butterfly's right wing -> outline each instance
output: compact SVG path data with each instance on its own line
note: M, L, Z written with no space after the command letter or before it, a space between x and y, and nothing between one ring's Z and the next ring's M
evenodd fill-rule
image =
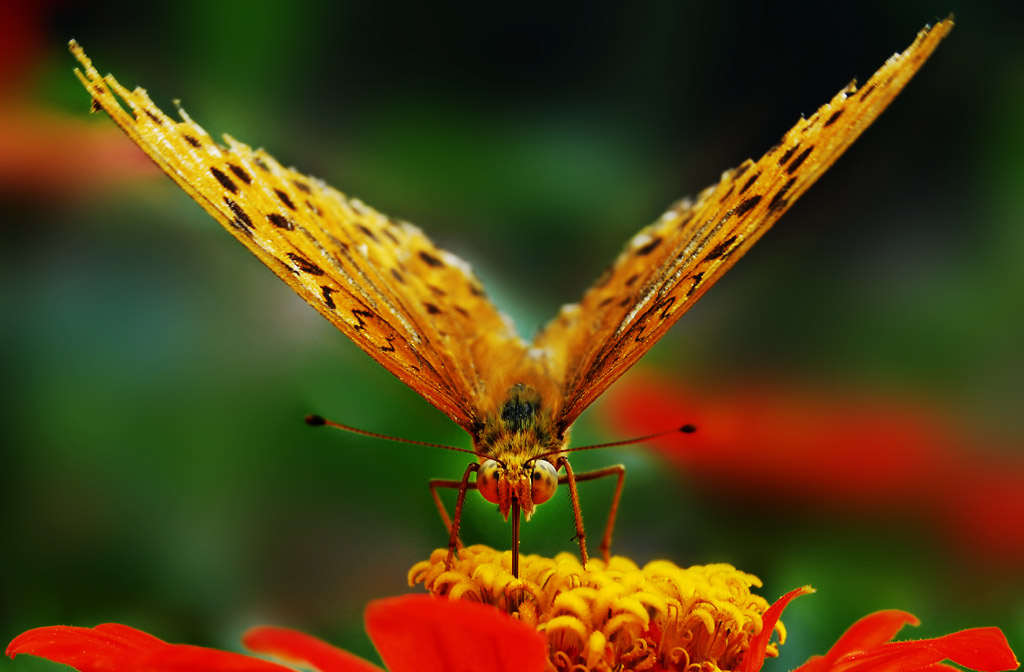
M536 338L534 347L544 354L563 390L556 416L563 430L617 378L635 363L768 229L890 103L954 25L950 19L921 31L910 47L892 57L859 89L852 83L808 119L802 119L758 161L748 161L723 174L721 182L703 191L694 203L680 202L653 224L640 231L602 277L585 294L579 304L568 305Z
M101 77L77 43L69 45L85 72L75 71L93 98L93 110L103 109L172 179L308 303L384 367L473 434L482 422L483 387L498 356L513 361L525 357L526 345L515 333L509 321L492 304L466 262L436 246L416 226L390 218L318 181L281 165L268 154L225 136L226 147L218 144L181 110L182 121L174 121L155 106L143 89L127 90L111 76Z

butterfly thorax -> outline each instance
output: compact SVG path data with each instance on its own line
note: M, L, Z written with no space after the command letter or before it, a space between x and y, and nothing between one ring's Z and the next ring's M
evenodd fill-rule
M481 430L475 437L475 449L483 465L495 465L489 469L482 469L477 479L478 486L486 498L491 499L485 492L488 479L494 479L495 499L503 516L508 517L513 500L517 501L527 519L533 514L535 503L536 479L549 479L548 473L535 469L541 455L549 462L554 462L556 453L565 445L565 434L557 431L550 406L536 389L523 383L517 383L508 389L506 396L495 412L488 414Z

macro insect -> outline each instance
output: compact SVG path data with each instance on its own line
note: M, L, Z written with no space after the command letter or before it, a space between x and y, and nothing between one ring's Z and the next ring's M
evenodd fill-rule
M577 304L569 304L528 343L488 298L467 262L436 246L414 225L387 216L315 179L281 165L270 155L225 135L220 145L181 109L179 122L156 108L143 89L127 90L112 76L101 76L74 40L69 47L83 68L75 72L92 96L94 111L105 111L175 182L306 301L364 351L469 433L473 449L460 449L475 456L459 480L431 480L431 493L449 532L449 564L459 544L458 531L467 490L476 489L512 523L513 572L518 575L519 523L553 495L559 482L568 485L582 561L588 557L577 491L579 481L608 476L619 479L599 551L607 559L625 471L621 464L577 475L569 462L568 431L578 416L662 337L671 326L731 267L892 101L953 26L950 18L922 31L905 51L893 56L860 88L851 83L808 118L799 120L766 155L724 172L719 183L704 190L694 199L681 201L636 234ZM438 487L458 488L454 516L450 520L438 494ZM308 421L390 439L313 416Z

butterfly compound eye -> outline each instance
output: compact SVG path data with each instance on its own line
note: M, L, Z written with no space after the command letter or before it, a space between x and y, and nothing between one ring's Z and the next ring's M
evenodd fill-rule
M556 491L558 483L558 476L555 467L547 461L537 459L533 464L533 468L531 477L532 481L532 499L534 505L540 504L549 500Z
M492 503L498 503L498 482L501 476L502 470L501 465L497 462L493 460L485 460L479 468L476 480L476 486L481 495L488 501Z

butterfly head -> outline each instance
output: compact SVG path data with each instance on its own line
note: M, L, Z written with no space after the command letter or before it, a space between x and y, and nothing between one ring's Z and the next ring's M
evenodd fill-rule
M536 506L549 500L557 489L558 477L555 467L545 459L535 459L522 464L507 465L493 459L487 459L481 465L478 471L476 483L478 490L487 501L497 504L502 514L507 520L513 501L518 502L526 518L530 518Z
M549 459L564 444L564 438L554 431L549 408L542 396L534 387L518 382L509 388L496 413L491 414L475 442L481 461L477 474L476 487L487 501L497 504L500 512L507 520L513 502L517 502L525 517L529 519L537 505L551 499L557 487L558 477L556 468Z

